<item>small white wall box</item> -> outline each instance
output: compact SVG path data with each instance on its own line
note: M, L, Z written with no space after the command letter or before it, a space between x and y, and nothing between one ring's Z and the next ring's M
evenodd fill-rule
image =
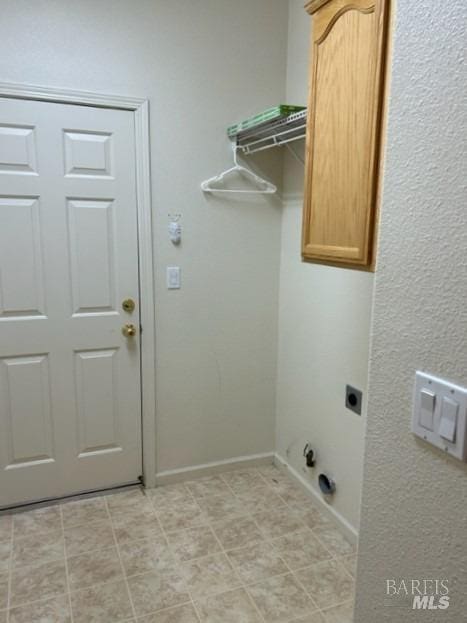
M438 448L463 461L467 461L467 389L430 375L420 372L416 372L412 426L412 432L419 437Z
M166 273L167 289L181 289L181 272L180 267L176 266L168 266Z
M168 228L169 236L173 244L178 245L181 241L181 224L177 221L179 220L174 220L169 223Z

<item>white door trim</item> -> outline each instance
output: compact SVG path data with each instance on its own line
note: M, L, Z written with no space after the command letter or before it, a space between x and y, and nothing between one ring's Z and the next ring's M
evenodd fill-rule
M143 477L146 487L154 487L156 483L156 431L155 408L155 329L152 220L150 172L149 103L147 99L101 94L57 88L0 82L0 97L5 98L23 99L127 110L134 113L136 148L136 178L139 248L138 254L139 266L140 307L143 336L141 343L142 420Z

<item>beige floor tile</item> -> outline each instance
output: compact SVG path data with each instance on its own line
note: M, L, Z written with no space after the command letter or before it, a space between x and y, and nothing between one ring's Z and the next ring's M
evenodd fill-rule
M168 534L167 537L169 544L176 558L181 561L187 561L217 553L222 550L210 526L202 526L178 532Z
M191 481L185 483L186 487L195 498L210 496L223 493L229 490L226 484L219 475Z
M161 528L156 516L155 512L152 510L134 513L132 512L117 513L112 515L112 523L117 541L121 544L145 538L154 538L161 535Z
M290 478L284 473L273 465L256 468L266 482L267 482L270 487L277 488L287 486L291 486L292 482Z
M167 532L171 532L198 526L207 523L207 517L196 502L192 501L191 503L183 505L182 507L174 507L162 509L160 511L156 511L156 515L163 529Z
M315 509L307 512L302 515L302 520L306 527L313 530L326 530L333 529L333 524L331 520L326 516Z
M294 532L274 540L272 542L274 546L281 555L289 567L294 570L309 566L314 563L331 559L332 557L326 548L315 538L310 530Z
M151 573L132 577L128 579L129 588L137 616L141 616L152 613L156 611L184 604L190 601L190 597L188 593L182 576L176 572L167 572L163 573L155 572Z
M186 605L180 606L161 611L157 613L137 619L137 623L199 623L199 620L193 607L190 603Z
M123 579L123 575L119 559L116 548L105 549L94 552L90 552L77 556L71 557L67 559L69 578L71 590L77 590L90 587L96 584L100 584Z
M297 505L289 505L296 511L300 512L303 523L310 529L328 528L333 526L333 524L329 517L320 511L312 502L308 501L308 503Z
M176 566L176 562L173 554L167 543L166 539L161 534L150 539L146 539L128 542L120 546L120 555L126 576L131 576L156 571L162 572L175 570Z
M257 466L256 468L257 472L258 472L264 476L266 476L270 473L278 471L277 467L276 467L271 458L271 461L265 464Z
M339 604L352 599L355 590L354 581L345 569L342 564L334 560L330 560L316 564L296 572L295 575L320 608L324 608Z
M241 579L246 584L251 584L259 582L269 578L273 576L287 573L289 570L282 559L269 542L262 542L245 548L237 549L227 552L228 557Z
M2 611L0 611L0 623L7 623L7 619L8 611L6 610Z
M282 497L291 503L295 502L299 503L303 503L306 495L304 489L297 484L293 479L286 474L279 473L275 478L273 477L270 479L268 484Z
M253 514L268 511L282 509L286 508L285 502L279 497L273 489L266 485L264 487L247 490L237 494L237 498L245 512Z
M231 518L233 516L245 514L245 509L240 501L231 492L227 491L224 494L199 498L198 503L205 514L210 521L217 521Z
M325 623L353 623L353 602L349 602L349 603L332 608L328 610L323 611Z
M8 514L3 514L5 515L0 515L0 541L6 541L10 539L12 534L12 525L13 523L12 516Z
M354 555L348 556L343 557L339 559L340 561L351 575L356 578L357 555L355 553Z
M61 520L60 506L51 506L18 513L13 516L14 532L15 537L19 537L31 536L37 534L41 534L49 531L54 532L61 530L62 525Z
M97 497L93 498L88 498L70 501L62 504L62 508L63 522L65 527L69 527L84 524L95 521L108 519L108 512L106 506L104 497Z
M56 561L37 566L17 568L12 571L11 583L10 606L24 605L30 602L50 598L64 594L67 590L65 563L61 561Z
M265 482L264 480L256 469L249 470L236 470L229 472L222 473L222 478L234 492L236 495L246 491L249 491L254 488L264 488Z
M27 537L14 538L13 547L13 558L12 563L14 567L38 565L56 560L64 560L64 543L62 529L57 530Z
M11 539L7 541L0 541L0 573L4 572L9 570L10 564L10 556L12 547L12 543Z
M153 517L156 515L156 511L150 499L148 498L137 498L137 501L134 506L129 505L127 506L123 505L119 507L118 504L114 504L113 510L109 508L109 513L112 521L115 522L121 521L126 518L129 520L134 520L140 517Z
M193 497L184 484L180 484L176 484L161 486L147 490L147 494L156 509L170 508L192 502Z
M255 514L254 518L264 536L267 538L271 539L285 535L299 530L303 530L304 526L299 512L289 508L284 509L279 509Z
M256 467L256 469L263 477L267 477L272 476L277 474L281 475L282 473L276 466L273 462L272 460L270 463Z
M244 589L239 589L227 592L202 599L196 602L196 607L201 619L201 623L261 623L262 620L257 611L250 598Z
M9 623L71 623L71 618L69 604L69 600L67 594L59 597L21 607L14 608L10 610L9 619Z
M7 608L8 604L8 573L0 573L0 610Z
M112 515L114 513L125 512L129 510L136 511L151 511L153 508L150 498L143 493L142 489L136 488L110 494L105 497L109 511Z
M263 540L262 534L252 518L247 516L238 516L230 519L213 523L212 527L225 550L232 549L254 544Z
M248 591L254 600L264 619L270 623L281 623L288 620L305 616L316 610L316 606L297 581L292 574L281 576L277 576L269 579L264 582L248 587Z
M286 484L280 485L276 488L278 494L284 502L290 505L294 505L300 508L305 507L312 504L309 494L301 488L292 484L288 483Z
M126 585L124 582L116 582L86 589L81 591L71 593L71 600L74 623L101 623L106 622L113 623L119 621L125 621L133 617L133 613Z
M290 622L288 619L286 623L325 623L325 621L323 615L318 611L304 617L299 617L301 618L294 619Z
M247 623L261 621L258 609L267 623L351 623L351 606L334 605L352 601L354 593L355 550L329 520L287 476L271 465L255 469L243 469L182 484L171 485L144 492L135 488L103 497L81 499L10 516L0 516L0 623L6 623L8 576L12 530L14 526L14 567L12 573L10 623L70 623L65 566L63 561L62 518L65 531L69 579L73 592L74 623L135 623L122 568L123 563L139 623L200 623L189 596L195 598L202 623ZM114 534L119 544L120 556L114 544ZM330 555L339 557L339 561L329 560Z
M65 536L66 552L68 557L74 556L91 551L94 551L111 547L115 544L111 522L108 518L107 520L95 521L71 527L65 527Z
M240 586L240 580L232 567L225 554L217 554L212 556L199 559L181 565L180 569L188 589L191 593L193 599L198 599L210 595L227 591L236 588Z
M333 526L328 526L326 527L321 527L313 529L314 533L323 544L333 555L337 557L354 554L356 551L356 547L350 544L342 534Z

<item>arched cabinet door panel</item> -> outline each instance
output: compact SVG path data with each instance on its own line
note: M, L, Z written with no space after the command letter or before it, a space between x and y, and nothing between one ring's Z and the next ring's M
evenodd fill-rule
M312 0L305 8L313 15L308 124L302 246L302 255L305 260L368 268L372 263L374 247L384 86L389 0Z

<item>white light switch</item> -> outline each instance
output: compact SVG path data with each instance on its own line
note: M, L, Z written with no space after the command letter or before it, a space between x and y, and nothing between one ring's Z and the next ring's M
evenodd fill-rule
M181 285L181 274L180 267L176 266L168 266L166 275L167 285L167 289L180 289Z
M419 422L421 426L428 430L433 431L433 422L435 406L435 394L427 389L422 389L420 399L420 407Z
M416 375L414 395L414 405L412 421L412 432L422 439L458 459L467 461L467 389L456 385L444 380L418 371Z
M459 404L455 401L444 396L441 411L441 417L439 431L440 436L452 443L455 443L456 439L457 419Z

